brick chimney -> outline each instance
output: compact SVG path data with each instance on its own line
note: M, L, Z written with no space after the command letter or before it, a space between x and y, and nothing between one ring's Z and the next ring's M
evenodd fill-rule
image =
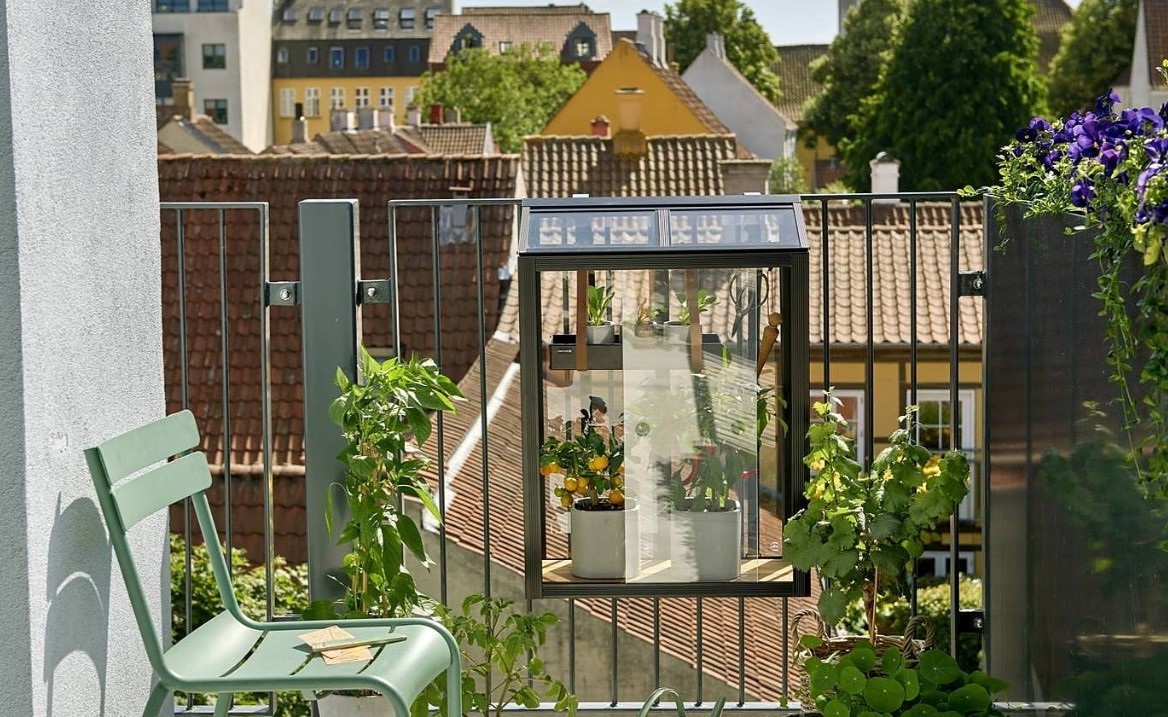
M640 128L644 95L644 91L634 87L624 87L615 91L617 102L617 118L616 131L613 136L613 152L618 155L628 155L643 156L648 152L647 138Z
M444 108L442 103L432 103L429 107L429 123L435 125L441 125L443 122L443 112Z
M899 192L899 171L900 161L895 159L892 155L886 152L880 152L870 161L871 177L871 191L875 194L894 194ZM899 201L895 199L876 199L873 203L888 204L894 204Z
M709 33L707 36L707 49L711 50L716 57L725 60L726 56L724 41L723 37L718 33Z
M192 119L194 113L195 99L194 86L191 80L187 78L176 78L172 80L172 92L173 114L188 120Z
M721 160L719 164L722 176L723 194L728 195L757 194L769 194L769 176L771 165L771 160Z
M642 10L637 17L636 43L655 65L662 67L666 67L666 54L664 34L664 22L662 16L649 10Z
M590 122L592 136L607 138L610 136L610 120L604 115L599 115Z

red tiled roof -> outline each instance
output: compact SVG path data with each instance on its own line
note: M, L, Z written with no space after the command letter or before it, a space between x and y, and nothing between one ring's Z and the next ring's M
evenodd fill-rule
M459 155L471 155L492 154L497 152L492 141L490 124L452 123L424 124L415 127L408 126L400 128L400 132L415 143L419 142L436 154Z
M350 131L331 131L317 134L312 141L285 145L274 145L264 150L264 154L363 154L376 155L417 154L478 156L498 153L493 143L489 124L449 123L438 125L403 126L392 129L370 129Z
M821 92L823 88L812 79L810 67L815 60L827 53L830 45L822 44L807 44L803 45L782 45L776 47L780 60L771 68L780 79L782 95L776 106L783 115L795 123L801 122L807 101Z
M736 159L736 143L733 134L647 137L647 154L639 157L618 156L613 152L613 139L589 136L536 136L525 138L524 179L530 196L544 198L587 194L591 196L660 196L715 195L723 193L720 161Z

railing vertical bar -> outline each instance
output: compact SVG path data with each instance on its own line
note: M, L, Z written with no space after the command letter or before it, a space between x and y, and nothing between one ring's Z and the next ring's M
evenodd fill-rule
M189 361L187 343L187 318L185 252L185 213L183 209L176 209L176 232L179 305L179 341L181 388L181 403L184 410L189 409ZM191 502L188 496L184 501L184 565L185 569L184 582L184 618L184 634L188 634L192 631L193 611L192 581L193 569L193 555L191 517ZM185 693L188 708L194 703L190 693Z
M910 395L908 403L917 406L918 396L918 350L919 346L917 305L918 299L918 248L917 209L916 200L910 200L909 259L910 321L910 335L909 339L910 353ZM918 613L918 601L916 579L916 560L914 560L911 572L908 577L910 585L910 614L915 617Z
M745 615L746 607L745 598L739 596L738 601L738 700L739 707L744 705L746 700L745 655Z
M445 605L448 601L448 551L446 537L447 488L445 482L446 457L445 453L444 412L438 411L437 416L436 433L439 459L435 462L437 469L438 504L443 518L438 527L439 541L439 559L440 601ZM433 297L434 333L434 360L441 368L443 359L442 355L441 284L441 265L437 208L430 206L430 233L432 260L432 278L434 285Z
M259 317L260 321L261 441L263 479L262 488L264 525L263 529L266 594L265 614L270 621L275 614L274 585L274 528L272 456L272 441L270 341L270 309L267 297L267 288L270 278L270 247L268 207L265 203L259 210L259 230L260 250L259 254L260 306Z
M218 240L220 283L220 328L222 372L222 387L221 396L223 416L222 430L223 452L222 464L224 483L224 551L227 557L227 565L229 574L232 568L231 552L232 548L232 503L231 496L232 482L231 469L232 453L231 436L229 335L230 331L228 311L227 242L226 209L218 209Z
M696 684L695 705L700 706L703 700L703 682L702 678L703 674L704 655L703 624L703 598L699 597L696 600L696 649L695 670Z
M611 706L615 707L618 703L619 674L618 663L618 642L619 638L618 617L618 600L613 597L610 601L611 645L611 665L610 682L611 686L610 701Z
M402 339L400 319L400 307L397 298L400 294L400 288L397 255L398 257L398 241L396 221L396 206L387 206L388 238L390 247L389 258L389 271L392 290L389 305L391 316L391 324L393 335L393 355L399 359L403 357Z
M875 273L874 256L873 211L872 199L868 197L864 202L866 267L865 282L866 311L865 372L865 404L864 408L865 446L865 463L870 465L874 455L874 325L874 281Z
M660 686L661 678L661 625L660 621L661 609L661 599L657 597L653 597L653 644L654 648L653 667L653 683L654 687Z
M830 286L831 282L829 253L829 213L828 200L820 200L821 218L821 259L822 301L821 305L822 317L822 331L821 342L822 346L823 388L827 389L831 386L830 377L830 356L831 350L830 317L831 313L830 300Z
M783 637L781 651L783 663L782 676L782 693L785 698L789 698L790 692L789 676L790 660L789 651L790 635L789 612L789 598L783 597L781 600L781 620Z
M950 367L949 382L950 395L949 412L950 450L958 450L957 432L958 428L959 395L958 386L960 380L958 359L959 325L960 241L960 201L956 196L951 199L950 270L949 285L950 310L949 353ZM960 608L960 599L958 565L959 554L958 511L955 510L950 517L950 557L949 574L951 603L950 608L950 654L956 658L958 647L958 615Z
M569 691L574 693L576 690L576 621L575 617L576 607L576 602L575 598L568 598L568 629L569 633L568 652L568 687Z
M476 249L476 291L478 312L480 416L482 496L483 504L483 531L484 594L490 598L491 587L490 500L490 487L488 477L489 453L489 444L487 412L488 399L487 392L487 377L486 324L484 282L484 251L483 247L480 205L472 205L474 209L475 243Z

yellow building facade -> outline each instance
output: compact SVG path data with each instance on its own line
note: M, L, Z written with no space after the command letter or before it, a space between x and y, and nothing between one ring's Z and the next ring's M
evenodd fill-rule
M719 134L730 133L723 127L711 126L712 113L701 103L676 72L656 65L638 51L632 42L622 39L592 73L581 87L554 116L540 134L548 136L578 136L592 134L591 122L600 115L607 117L614 132L624 129L639 129L645 136ZM622 127L617 90L641 89L639 127Z
M393 108L395 124L405 124L407 106L413 102L420 84L420 77L297 77L295 78L275 78L272 83L273 111L273 143L279 145L291 143L297 103L302 106L307 125L307 140L330 129L330 110L335 108L356 109L363 107Z

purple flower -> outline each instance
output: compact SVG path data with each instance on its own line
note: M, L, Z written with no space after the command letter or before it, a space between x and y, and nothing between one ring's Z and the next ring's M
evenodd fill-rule
M1096 104L1096 114L1100 116L1109 116L1113 114L1113 106L1122 100L1113 89L1110 89L1108 94L1098 97Z
M1167 158L1168 152L1168 137L1159 137L1146 140L1144 147L1146 153L1152 162L1160 162Z
M1080 178L1072 187L1070 193L1070 200L1073 205L1080 208L1086 208L1095 197L1096 195L1093 183L1088 178Z
M1105 143L1100 151L1098 159L1099 163L1105 168L1107 177L1113 175L1122 161L1126 159L1128 155L1128 149L1126 143L1118 142L1114 144L1110 143Z

